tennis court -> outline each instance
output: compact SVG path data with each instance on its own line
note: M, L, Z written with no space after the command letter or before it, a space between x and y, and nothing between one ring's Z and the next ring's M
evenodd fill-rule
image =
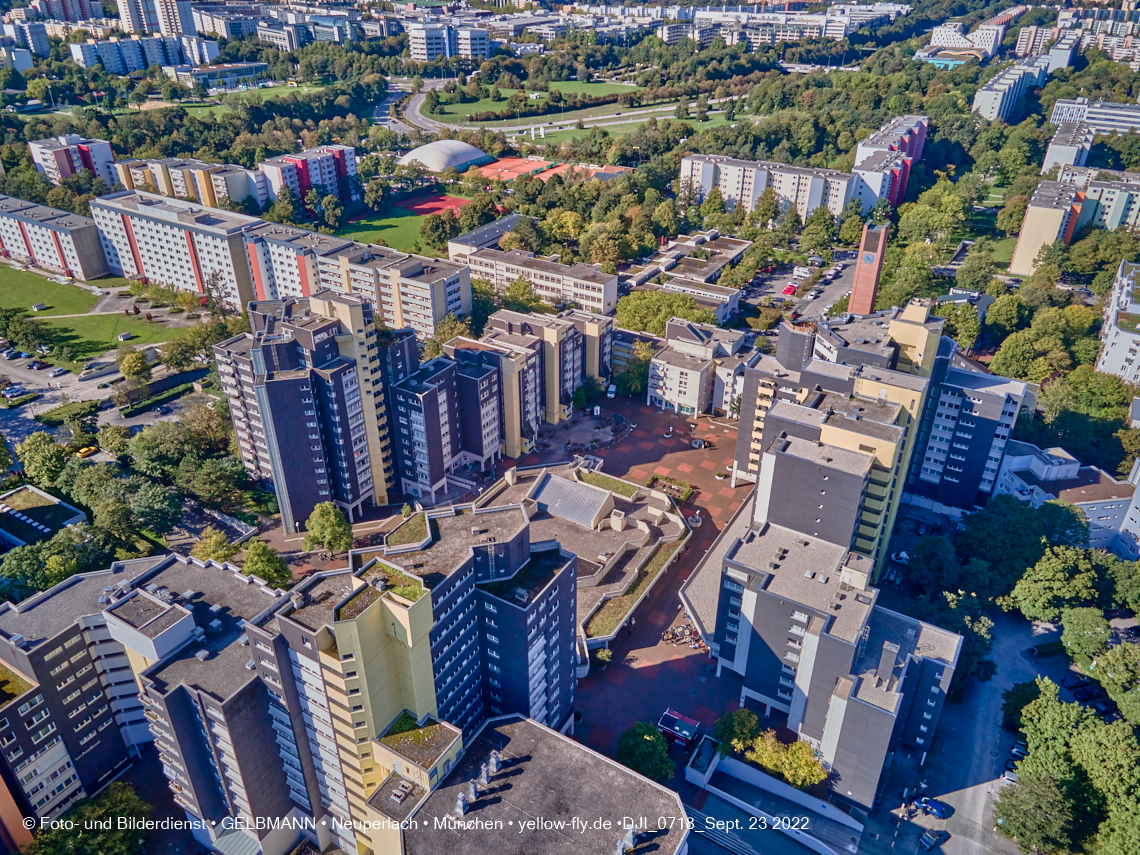
M416 198L397 203L395 206L421 216L438 213L448 210L456 210L471 201L463 198L448 196L444 194L434 194L429 196Z

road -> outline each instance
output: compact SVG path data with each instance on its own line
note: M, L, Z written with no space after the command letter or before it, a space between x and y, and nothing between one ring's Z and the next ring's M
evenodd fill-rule
M389 112L389 108L396 102L407 94L407 90L391 89L384 100L374 108L373 120L397 134L410 134L414 129L410 126L392 117Z

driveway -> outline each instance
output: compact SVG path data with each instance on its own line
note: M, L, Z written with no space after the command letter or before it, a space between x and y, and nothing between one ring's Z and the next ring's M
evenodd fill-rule
M935 741L923 767L919 756L896 757L895 768L883 790L881 805L869 818L860 851L869 853L914 852L923 828L939 828L951 834L938 850L946 855L1016 855L1017 845L994 831L992 801L1003 785L998 781L1016 734L1002 729L1002 693L1014 684L1046 676L1058 682L1071 671L1067 657L1058 656L1037 660L1029 652L1033 646L1059 638L1059 628L1048 624L1030 623L1015 614L999 613L991 616L995 620L992 658L997 665L997 674L988 683L971 682L967 687L962 702L945 704ZM946 821L921 816L902 824L896 839L888 810L900 806L904 786L912 793L925 782L922 793L952 805L954 812ZM1072 693L1062 688L1062 699L1072 700Z

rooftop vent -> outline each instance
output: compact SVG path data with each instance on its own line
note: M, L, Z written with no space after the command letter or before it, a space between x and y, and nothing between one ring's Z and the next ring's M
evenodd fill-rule
M519 587L514 590L514 596L517 601L521 603L527 603L529 596L525 588Z
M211 632L218 632L222 629L223 623L219 620L213 620L208 625L208 630Z
M201 649L196 652L195 657L197 660L205 662L209 655L209 651L205 649Z
M9 639L10 643L17 647L22 647L23 643L24 645L25 637L19 633L15 633L11 635L10 634Z
M239 645L244 646L249 646L249 640L248 636L243 634L238 639Z
M153 583L145 587L146 592L153 594L158 588L158 584Z
M195 626L192 634L194 638L200 640L204 639L205 635L205 631L200 627Z
M223 608L221 604L212 604L209 608L209 612L212 614L217 614Z
M825 584L829 581L829 576L826 576L820 575L817 579L818 582Z
M246 662L244 667L248 670L251 671L255 670L255 661L251 659Z
M811 579L816 577L816 573L814 570L807 570L804 574L805 578Z
M98 604L103 605L108 602L108 598L106 594L100 596L98 599Z
M109 594L113 592L114 589L113 586L106 586L103 590L105 594Z

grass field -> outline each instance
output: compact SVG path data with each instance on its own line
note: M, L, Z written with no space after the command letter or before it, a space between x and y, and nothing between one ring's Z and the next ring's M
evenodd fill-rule
M1011 261L1015 246L1017 241L1017 237L1009 237L994 241L992 253L993 260L996 266L1005 270Z
M301 94L321 90L324 86L316 84L300 83L294 87L286 85L281 85L228 93L220 97L224 101L233 101L252 94L259 95L266 100L272 97L283 96L292 93Z
M391 206L378 212L370 214L355 222L348 223L337 232L338 236L368 243L382 242L386 245L402 251L410 252L415 241L419 240L422 217L410 211L395 206Z
M643 120L636 123L613 125L601 125L600 128L605 130L613 137L627 136L640 129L650 117L655 118L659 121L666 119L674 119L674 107L664 107L661 112L645 116ZM590 134L591 127L583 129L574 129L555 131L548 131L544 140L540 137L535 143L545 142L557 144ZM724 113L713 114L706 122L697 122L694 117L686 120L698 132L724 125L729 124L727 117ZM748 121L739 116L735 121Z
M452 104L444 106L434 117L444 121L464 121L472 114L488 111L501 111L506 109L507 100L518 90L510 89L499 89L504 99L496 103L489 98L463 104ZM586 82L569 81L550 84L552 89L557 89L564 95L577 94L606 95L640 91L637 87L604 82ZM599 115L606 115L635 108L623 108L614 103L581 109L564 111L566 120L574 120ZM556 117L561 121L564 114L560 111L546 116L533 116L523 121L533 124L539 121L550 121ZM505 121L496 119L489 122L480 122L476 125L499 124ZM545 93L538 93L544 96L540 101L545 102Z
M129 331L133 336L128 345L145 345L163 342L179 333L182 329L169 327L161 323L149 323L144 319L117 314L59 319L44 318L49 328L47 344L53 349L53 355L45 357L46 361L72 369L86 360L103 355L108 351L121 345L117 338L120 333ZM70 347L75 362L64 362L54 355L63 346Z
M5 265L0 265L0 307L10 309L23 309L38 317L66 314L80 314L89 311L98 299L94 294L79 287L53 282L38 274L13 269ZM36 313L31 311L33 305L41 302L47 304L47 310Z

